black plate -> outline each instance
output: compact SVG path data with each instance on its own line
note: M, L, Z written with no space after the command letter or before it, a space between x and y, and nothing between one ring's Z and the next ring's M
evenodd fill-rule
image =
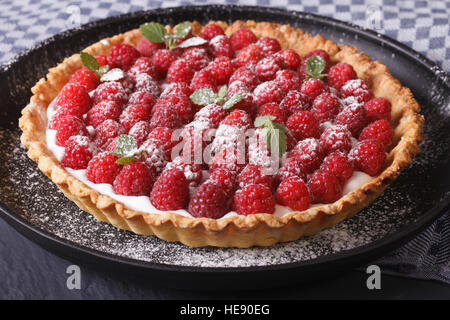
M279 286L326 276L347 268L362 264L392 250L411 238L435 219L449 206L450 103L450 83L447 74L422 55L391 39L353 25L316 15L270 8L227 6L203 6L160 9L123 15L87 24L80 28L61 33L41 43L19 56L1 69L0 94L3 100L0 121L0 156L2 163L0 170L0 212L2 217L28 238L57 253L76 261L87 261L105 268L128 272L149 278L156 283L179 288L214 289L237 289ZM63 196L51 182L39 172L34 163L26 157L24 148L19 147L20 132L17 128L17 119L30 97L30 87L52 67L68 56L101 39L139 26L142 22L151 21L173 24L187 20L198 20L204 24L211 19L218 20L254 19L260 21L271 21L303 28L312 35L319 33L332 40L356 46L376 60L383 61L403 84L411 89L422 107L426 120L422 150L409 167L373 204L354 217L316 236L267 248L237 249L205 248L190 248L177 243L168 243L152 237L144 237L116 229L110 225L95 221L90 215L85 214Z

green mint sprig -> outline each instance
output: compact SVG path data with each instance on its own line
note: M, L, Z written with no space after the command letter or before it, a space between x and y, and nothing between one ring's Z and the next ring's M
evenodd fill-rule
M114 68L110 70L108 65L102 66L100 67L99 63L95 57L85 52L81 52L80 55L82 63L87 69L95 73L99 78L101 82L108 81L116 81L121 79L125 77L125 73L119 68Z
M321 73L325 70L326 66L326 62L322 57L315 55L312 56L306 60L306 69L303 69L307 75L306 79L305 77L305 82L311 78L321 79L328 75L326 74Z
M194 104L204 106L215 103L221 105L226 110L231 108L242 100L242 96L240 94L236 94L229 98L226 95L228 89L227 85L223 85L219 90L217 94L212 90L207 88L197 90L189 96L191 100Z
M268 150L273 154L277 155L281 158L286 151L287 145L286 128L280 123L272 121L275 120L275 117L271 115L266 115L264 116L260 116L255 119L254 124L255 128L263 128L262 133L266 138L266 142Z
M115 163L124 165L133 161L138 160L140 151L137 144L136 140L132 137L128 135L124 134L119 136L116 140L115 147L113 154L120 158Z
M177 42L178 39L181 39L187 36L191 30L191 25L189 21L187 21L182 23L175 27L172 34L168 33L163 25L159 23L153 22L149 22L141 25L140 30L142 34L145 38L151 42L156 43L166 43L169 50L179 47L184 48L201 45L207 43L207 41L200 37L193 37L186 40L179 44Z

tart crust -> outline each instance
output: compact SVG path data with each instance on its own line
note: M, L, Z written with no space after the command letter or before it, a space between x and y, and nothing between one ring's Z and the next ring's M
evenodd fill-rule
M245 27L253 31L257 37L267 36L277 38L283 49L292 48L302 56L314 49L324 49L329 53L332 63L343 62L351 64L359 77L367 82L375 96L387 98L392 104L392 126L394 130L394 148L389 152L385 170L363 186L347 194L334 203L308 209L301 212L290 212L280 217L269 214L257 214L246 216L233 216L217 220L209 218L190 218L171 212L151 214L131 210L121 203L107 196L93 190L67 172L46 145L46 130L48 122L46 111L50 103L69 80L72 74L82 66L79 54L72 55L54 68L31 89L33 94L29 103L22 111L22 116L19 120L19 125L23 132L20 140L28 149L28 156L38 164L39 169L53 181L69 199L76 203L81 209L93 215L99 220L110 223L116 227L144 235L154 235L166 241L178 241L190 246L248 247L255 246L269 246L279 242L292 241L304 236L313 235L354 215L375 200L411 161L413 156L419 152L418 144L423 140L421 133L424 119L419 113L420 107L410 91L391 75L387 67L378 61L372 61L364 52L358 52L357 48L333 42L320 35L312 36L299 29L286 25L248 20L249 21L236 21L230 25L222 21L213 21L221 26L229 36L241 27ZM141 37L140 30L137 29L99 41L83 50L93 55L108 54L112 45L124 43L136 46ZM193 34L200 34L203 27L197 22L192 22ZM166 26L166 30L171 30L171 26Z

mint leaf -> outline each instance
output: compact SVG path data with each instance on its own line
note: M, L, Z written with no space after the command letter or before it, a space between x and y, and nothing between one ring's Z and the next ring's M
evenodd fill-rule
M216 94L210 89L205 89L200 89L191 94L190 97L191 100L194 104L201 105L205 106L209 104L215 103L216 99Z
M225 102L227 90L228 90L228 86L227 85L223 85L219 90L217 94L217 98L216 99L218 104L223 104Z
M97 74L100 78L106 73L109 71L109 65L105 65L101 67L97 70L96 74L97 72Z
M83 65L89 70L96 73L99 68L99 64L96 58L93 56L85 52L81 52L80 55L81 60Z
M270 121L275 119L275 117L271 115L266 115L264 116L260 116L255 119L254 124L255 127L261 127L265 125L265 123L266 123Z
M268 150L270 150L272 154L276 154L279 158L283 156L287 149L287 145L286 128L280 123L272 121L276 118L271 115L257 117L254 122L254 126L263 128L262 133L266 138L266 142Z
M114 154L120 157L130 157L137 149L137 143L134 138L128 135L124 134L118 137L116 141Z
M141 25L140 30L142 34L145 38L151 42L157 43L161 43L166 42L167 38L167 36L166 38L167 33L164 26L161 24L153 22L149 22Z
M311 78L315 78L320 79L328 75L326 74L322 74L322 73L326 67L326 62L322 57L315 55L312 56L306 60L306 69L303 69L307 74L308 75L305 80L306 81L310 79Z
M100 81L104 82L105 81L116 81L121 79L125 77L125 73L122 70L118 68L115 68L105 73L101 76Z
M176 26L173 33L174 38L179 39L179 38L183 38L187 36L191 30L191 23L188 21L186 21Z
M185 48L193 46L198 46L206 43L208 42L204 39L200 37L193 37L183 41L180 45L179 43L178 47Z
M139 158L132 156L128 156L130 157L122 157L117 160L116 161L117 165L118 164L124 165L134 161L138 159Z
M237 95L234 95L230 98L223 104L223 108L226 110L227 110L231 108L242 100L242 96L239 94L235 94Z

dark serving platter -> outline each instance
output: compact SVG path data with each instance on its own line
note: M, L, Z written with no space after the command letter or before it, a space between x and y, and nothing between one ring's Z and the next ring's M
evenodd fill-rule
M119 273L126 272L169 287L197 289L242 289L280 286L330 276L340 271L366 263L394 249L410 239L437 218L450 205L450 81L447 74L427 58L394 40L351 24L311 14L269 8L229 6L195 6L153 10L122 15L87 24L79 28L58 34L21 54L0 69L0 94L2 101L0 112L0 215L23 235L54 252L76 262L88 262L106 270L115 270ZM266 248L234 249L212 248L191 248L178 243L168 243L153 237L143 237L95 220L66 198L37 168L34 162L27 158L25 148L19 144L20 130L16 127L21 110L29 100L31 87L46 74L47 69L62 61L66 57L103 38L138 27L143 22L156 21L166 24L173 24L187 20L198 20L203 23L213 20L224 20L231 22L238 19L248 19L277 22L303 28L309 33L322 35L337 42L356 46L375 60L381 60L401 82L412 90L422 109L426 122L423 132L425 139L421 146L421 152L393 184L370 206L354 217L315 236Z

